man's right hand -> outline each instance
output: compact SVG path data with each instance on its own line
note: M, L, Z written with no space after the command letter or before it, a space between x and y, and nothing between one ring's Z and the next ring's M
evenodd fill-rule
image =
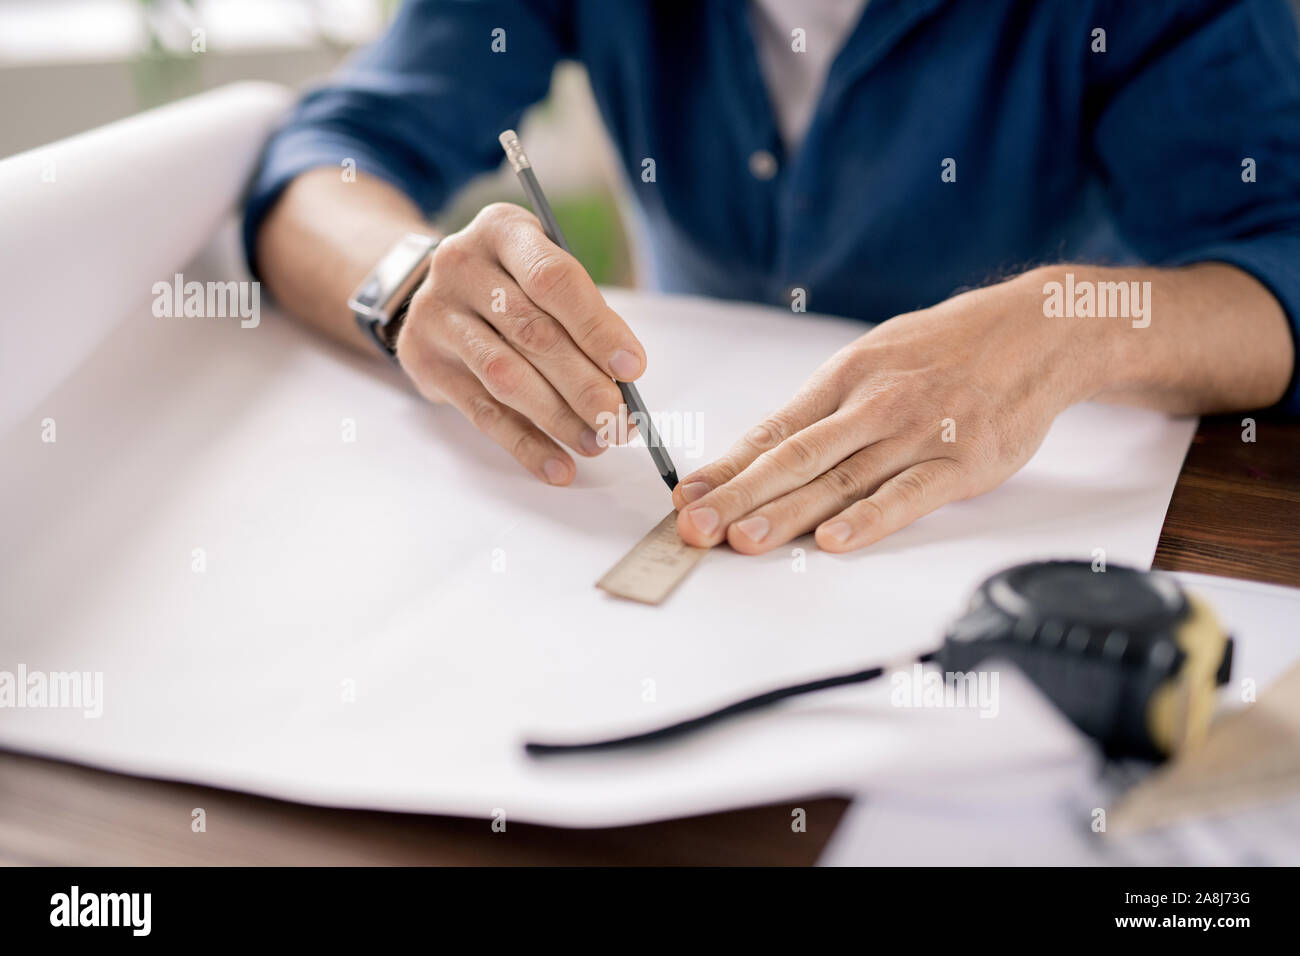
M509 202L486 206L466 228L443 239L432 254L430 270L416 292L396 344L398 359L423 396L434 402L448 402L540 479L554 485L566 485L575 477L574 461L550 435L588 458L602 453L610 419L621 415L621 393L612 378L629 382L641 376L646 364L644 349L623 320L609 306L578 261L548 239L535 215Z

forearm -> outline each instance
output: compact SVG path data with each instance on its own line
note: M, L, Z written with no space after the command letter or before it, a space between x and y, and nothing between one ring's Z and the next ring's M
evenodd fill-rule
M290 184L260 227L256 244L257 267L273 298L289 312L346 344L374 353L374 346L361 333L346 303L351 293L399 237L410 231L432 233L417 207L403 193L382 180L361 175L353 182L343 182L337 170L324 168L305 173Z
M1182 414L1202 414L1268 407L1280 399L1289 383L1295 358L1293 341L1284 312L1275 297L1253 277L1238 268L1219 262L1176 268L1111 268L1063 265L1038 268L1014 280L1026 294L1031 286L1048 305L1040 321L1061 323L1061 332L1077 341L1071 352L1080 359L1079 398L1139 405ZM1103 308L1112 308L1116 300L1096 292L1106 283L1122 283L1135 295L1126 315L1101 314ZM1062 297L1073 287L1077 309L1063 302L1068 314L1061 316L1048 300L1056 288L1048 284L1059 283ZM1092 315L1087 315L1087 292L1093 292Z

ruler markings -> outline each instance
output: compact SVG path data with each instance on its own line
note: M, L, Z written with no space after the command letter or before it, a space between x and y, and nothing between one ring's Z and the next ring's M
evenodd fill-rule
M687 545L679 537L676 530L677 511L673 510L667 515L612 568L598 580L596 586L613 595L651 605L660 604L685 577L708 550Z

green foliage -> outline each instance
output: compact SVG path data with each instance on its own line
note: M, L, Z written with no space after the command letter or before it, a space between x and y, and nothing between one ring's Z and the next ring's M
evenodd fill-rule
M629 244L618 207L612 196L601 188L570 195L560 194L548 196L557 219L574 254L597 284L630 286L635 284ZM513 202L528 208L527 204L514 190L508 194L485 196L481 204L469 206L461 202L435 221L438 228L448 234L466 226L481 206L496 201Z
M618 209L612 198L603 191L553 200L554 211L573 252L597 284L629 285L632 280L629 249Z

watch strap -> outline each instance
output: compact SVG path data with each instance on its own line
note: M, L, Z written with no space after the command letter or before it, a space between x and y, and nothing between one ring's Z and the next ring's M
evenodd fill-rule
M412 290L403 299L387 322L381 322L377 319L354 313L355 318L360 328L394 364L400 366L396 351L397 338L403 326L416 290Z

